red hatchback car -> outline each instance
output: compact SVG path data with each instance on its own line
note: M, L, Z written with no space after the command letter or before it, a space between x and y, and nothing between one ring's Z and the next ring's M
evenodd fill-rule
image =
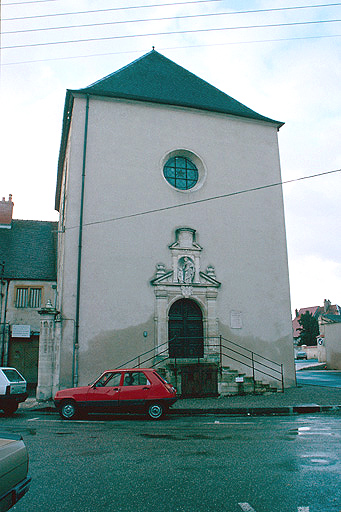
M166 381L153 369L119 369L105 371L92 385L61 390L57 392L54 398L55 405L62 419L74 419L82 413L93 412L99 413L116 412L144 412L152 419L159 419L177 399L175 388Z

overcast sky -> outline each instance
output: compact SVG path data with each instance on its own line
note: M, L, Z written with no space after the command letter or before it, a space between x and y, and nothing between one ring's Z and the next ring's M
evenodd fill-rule
M279 143L283 181L340 169L341 127L341 22L341 8L341 4L312 0L263 0L208 0L168 3L164 0L40 0L31 1L4 0L2 4L1 99L1 146L0 157L1 179L1 197L13 194L15 219L57 220L58 216L54 209L55 183L65 95L66 90L84 87L122 67L151 50L152 46L159 52L254 110L268 117L285 122L279 133ZM324 298L341 305L341 244L339 226L341 215L341 173L337 172L283 185L287 233L292 309L323 304Z

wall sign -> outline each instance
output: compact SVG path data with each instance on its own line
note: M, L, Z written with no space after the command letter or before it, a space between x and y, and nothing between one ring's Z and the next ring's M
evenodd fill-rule
M240 329L243 327L242 322L242 312L240 311L231 311L231 328L236 329Z
M31 334L31 329L30 325L12 325L12 338L30 338Z

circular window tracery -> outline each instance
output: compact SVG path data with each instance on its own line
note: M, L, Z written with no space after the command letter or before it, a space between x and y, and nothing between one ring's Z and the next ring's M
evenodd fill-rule
M197 184L199 177L199 172L195 164L188 158L184 156L173 156L169 158L164 166L163 171L164 176L168 183L174 187L180 190L188 190L192 188Z

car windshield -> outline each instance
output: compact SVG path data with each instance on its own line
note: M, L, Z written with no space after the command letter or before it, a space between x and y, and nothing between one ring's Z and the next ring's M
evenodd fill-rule
M10 382L21 382L26 380L14 369L3 369L2 371Z

